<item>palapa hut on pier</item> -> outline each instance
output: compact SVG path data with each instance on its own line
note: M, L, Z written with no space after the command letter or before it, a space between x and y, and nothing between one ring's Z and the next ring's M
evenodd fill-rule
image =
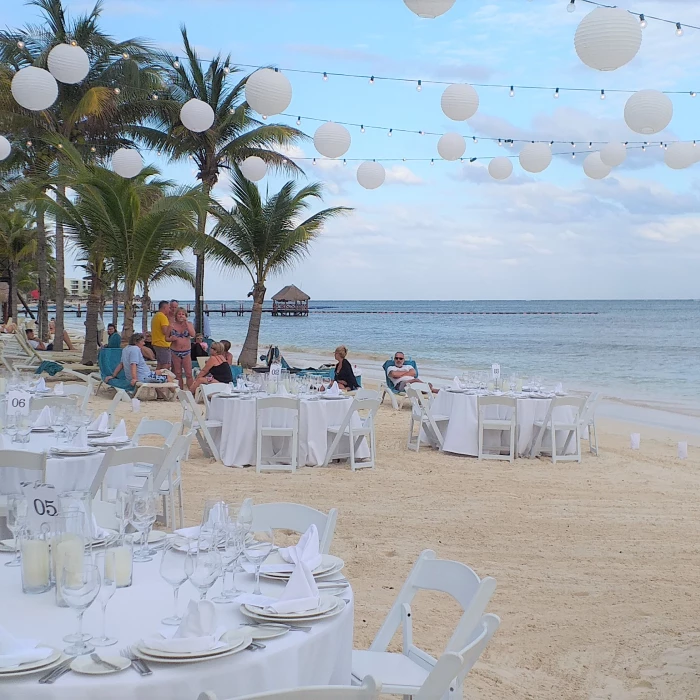
M282 289L272 297L273 303L272 316L308 316L309 310L308 304L310 297L294 285L288 285Z

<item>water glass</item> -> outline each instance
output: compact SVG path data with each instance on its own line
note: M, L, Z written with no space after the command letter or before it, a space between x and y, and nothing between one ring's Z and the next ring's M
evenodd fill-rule
M255 531L254 538L250 543L245 544L243 552L247 560L255 566L255 583L254 594L261 595L260 584L260 568L271 552L274 544L274 537L272 528L266 528Z
M250 500L245 500L238 511L237 522L245 529L246 533L250 532L253 521L253 515L252 504Z
M92 638L92 644L96 646L111 646L117 643L117 638L108 636L106 629L106 607L116 591L117 586L116 575L117 567L116 546L108 546L105 550L97 555L96 563L101 575L101 584L96 599L100 603L102 612L102 631L100 636Z
M223 604L230 603L241 593L236 589L235 580L235 576L238 566L238 562L243 550L246 534L245 530L239 523L231 523L226 529L223 549L221 552L223 572L222 579L222 589L221 594L213 599L213 602ZM231 588L226 589L226 576L227 572L232 574Z
M188 554L177 548L175 540L171 540L165 543L162 553L160 567L160 575L167 583L173 587L174 604L173 611L173 615L162 619L161 622L166 625L179 625L183 618L178 613L178 596L180 587L187 581L188 577L186 566L188 558Z
M82 624L84 612L95 600L100 590L101 579L98 567L88 562L90 558L85 558L82 562L82 566L75 567L71 564L64 568L61 574L61 584L64 598L69 607L76 611L78 620L78 630L75 636L82 640L72 644L64 650L67 655L72 656L87 654L94 651L95 647L83 639Z
M152 561L154 551L148 548L148 534L157 517L159 495L154 492L135 492L133 496L131 518L130 522L141 535L141 546L134 554L134 561L141 562Z
M8 497L8 503L7 526L13 535L15 555L13 559L5 563L5 566L12 567L20 567L20 551L18 539L18 535L26 521L27 515L27 498L21 494L13 494Z
M208 592L222 573L222 562L221 557L217 549L204 550L188 551L185 566L185 570L190 581L198 590L200 594L200 600L205 600Z

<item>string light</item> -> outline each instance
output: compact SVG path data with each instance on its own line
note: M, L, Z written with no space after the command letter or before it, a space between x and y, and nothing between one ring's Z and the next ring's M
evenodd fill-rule
M226 75L230 74L231 70L229 66L225 66L223 70L223 71Z
M556 98L558 99L560 95L559 94L559 89L558 86L555 90L554 94L554 98Z
M422 90L422 81L420 80L418 80L416 90L419 92L423 91Z
M181 66L179 59L179 57L176 57L175 61L173 62L173 66L175 69L179 69Z
M78 46L77 41L73 39L70 43L72 45L70 46L76 47Z
M92 148L90 149L92 153L95 153L97 149L93 146L94 147L90 147Z
M316 165L316 158L313 158L313 165Z
M393 129L390 128L388 132L388 136L391 137L393 133Z
M498 146L501 147L502 147L503 143L502 145L502 139L499 138L498 141Z
M681 25L681 23L674 20L670 20L662 17L640 14L632 10L626 9L625 11L639 18L640 24L643 29L647 26L647 19L653 20L676 26L678 36L682 36L682 27L690 28L700 30L700 26L687 24ZM597 0L582 0L580 1L596 7L610 8L615 6L606 2L600 2ZM571 12L573 11L568 4L566 9ZM571 0L570 5L574 4L574 0Z
M473 136L473 141L475 144L478 143L478 140L476 136Z
M681 36L683 35L683 31L682 26L678 21L676 24L676 35L680 37Z
M588 150L592 149L592 144L593 146L592 142L589 142L588 148L590 149Z
M26 146L31 148L33 144L31 140L26 142Z
M600 98L601 100L605 100L605 93L604 89L601 89L600 94Z
M571 142L571 145L574 149L576 146L575 142Z
M371 76L369 80L370 85L371 84L374 84L375 81L374 76Z
M125 52L122 53L122 57L125 61L126 60L129 58L129 54Z
M572 159L575 159L576 158L576 154L574 153L572 153Z
M424 136L425 134L426 133L422 130L420 130L419 133L419 135Z
M514 86L510 86L510 92L509 90L510 97L513 97L514 95Z
M120 88L116 87L114 89L114 94L119 95L121 92Z
M694 98L696 97L696 93L695 91L691 91L690 94L691 97Z
M434 166L434 159L431 159L431 163L430 161L431 166Z
M327 72L324 72L323 75L323 79L324 81L328 81L328 77Z
M567 6L567 12L572 13L576 10L575 4L575 0L570 0L570 1Z
M17 42L17 46L19 49L23 49L25 48L25 44L22 40L18 40Z
M639 15L640 25L642 29L646 28L647 24L644 14L641 14Z
M365 133L365 130L364 125L361 125L360 130L361 133Z

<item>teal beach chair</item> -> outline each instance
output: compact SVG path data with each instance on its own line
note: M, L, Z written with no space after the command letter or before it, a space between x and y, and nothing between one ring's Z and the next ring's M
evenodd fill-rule
M102 347L98 354L98 363L100 374L100 382L97 391L104 386L109 386L122 389L132 394L136 390L131 385L127 378L123 368L117 377L111 379L109 383L105 382L106 377L112 375L117 366L121 363L122 348L110 348Z
M383 404L384 398L388 393L393 408L397 410L402 407L404 399L408 398L405 392L397 390L388 375L389 368L395 364L393 358L384 362L383 367L385 374L385 381L381 383L379 389L382 393L381 400ZM404 367L413 367L416 371L416 377L418 377L419 372L415 361L407 359L404 363ZM399 405L399 398L401 402Z

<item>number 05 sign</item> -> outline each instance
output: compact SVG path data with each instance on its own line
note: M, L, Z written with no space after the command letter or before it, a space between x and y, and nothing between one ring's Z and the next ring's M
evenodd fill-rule
M40 531L44 524L50 526L54 518L60 515L59 500L54 485L38 484L27 484L22 488L27 500L27 519L29 528L33 531Z

